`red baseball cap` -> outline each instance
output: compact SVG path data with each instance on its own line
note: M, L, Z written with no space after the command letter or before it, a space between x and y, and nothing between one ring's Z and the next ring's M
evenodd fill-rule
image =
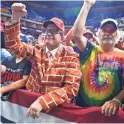
M83 35L87 34L91 34L93 37L93 34L90 30L86 29L83 33Z
M64 24L64 23L61 19L54 17L52 19L44 21L43 24L44 29L45 28L50 24L55 24L58 28L64 32L65 29Z

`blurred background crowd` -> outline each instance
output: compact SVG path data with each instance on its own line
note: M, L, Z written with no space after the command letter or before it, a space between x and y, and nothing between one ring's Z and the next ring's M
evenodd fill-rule
M32 45L36 44L38 40L38 37L44 38L44 30L42 26L42 24L44 20L48 20L53 17L57 17L63 20L66 28L65 33L66 34L70 29L73 25L76 18L80 10L82 5L82 1L21 1L22 3L24 3L26 6L27 12L27 16L21 19L21 38L24 42L29 43ZM116 46L121 49L124 50L124 5L124 1L112 1L108 0L110 1L98 1L92 8L89 14L86 24L86 28L90 30L93 34L95 36L101 21L106 18L113 18L117 20L119 25L120 36L118 44ZM4 23L7 21L11 18L11 6L15 1L5 1L1 1L1 23L0 27L2 32L4 25ZM17 2L21 2L20 1L16 1Z

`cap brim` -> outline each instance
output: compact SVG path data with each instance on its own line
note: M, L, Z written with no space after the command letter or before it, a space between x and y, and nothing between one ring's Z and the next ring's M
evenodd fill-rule
M43 27L45 28L50 24L54 24L52 21L48 20L43 23Z
M94 35L90 32L84 32L84 36L85 34L89 34Z
M117 30L117 25L112 21L108 21L104 23L99 27L101 28L105 26L107 24L113 24L113 25Z
M91 31L87 31L82 34L84 35L89 34L93 36L93 33Z

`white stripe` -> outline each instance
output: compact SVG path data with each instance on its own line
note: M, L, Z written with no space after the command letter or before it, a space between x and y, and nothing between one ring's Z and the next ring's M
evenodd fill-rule
M44 113L40 113L40 117L35 119L26 116L28 108L12 103L7 101L5 102L1 101L1 115L5 118L16 123L72 123L74 122L69 122L58 118Z
M53 81L55 82L51 81L42 81L42 83L47 83L56 84L60 84L60 82L57 82ZM54 86L50 86L48 87L52 87Z
M64 75L60 75L50 74L46 74L46 76L50 76L59 77L57 76L61 77ZM72 75L71 74L71 76L72 76Z

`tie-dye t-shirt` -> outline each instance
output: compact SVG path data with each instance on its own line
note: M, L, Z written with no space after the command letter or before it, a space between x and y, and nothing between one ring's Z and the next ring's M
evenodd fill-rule
M80 60L82 72L82 80L77 98L76 99L76 103L77 105L86 107L87 106L100 106L104 104L106 102L104 101L110 100L114 97L121 91L123 87L122 80L122 76L124 72L124 51L122 51L118 49L115 48L114 52L109 53L101 52L103 51L99 47L94 44L88 41L87 46L83 52L82 52L76 47L74 47L74 50L80 54Z

